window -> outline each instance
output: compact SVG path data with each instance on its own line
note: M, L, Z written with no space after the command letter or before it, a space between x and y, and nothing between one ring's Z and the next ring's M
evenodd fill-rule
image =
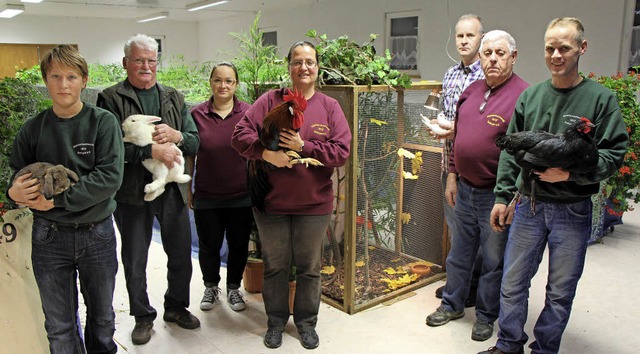
M158 44L158 51L157 53L158 63L160 67L162 64L162 60L163 46L165 38L165 36L163 35L150 35L150 37L154 38Z
M413 12L409 13L390 13L386 15L387 25L387 49L391 52L392 59L390 64L391 68L417 74L418 66L418 30L419 20L418 16L410 16Z
M265 46L270 45L277 46L277 31L272 31L268 32L263 32L262 39L262 44Z

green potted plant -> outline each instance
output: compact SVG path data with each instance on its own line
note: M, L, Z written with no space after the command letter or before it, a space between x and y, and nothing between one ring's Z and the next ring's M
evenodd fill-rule
M612 202L606 208L606 212L612 215L621 216L625 211L633 210L633 203L640 202L640 191L638 187L640 183L640 141L640 107L638 103L638 93L640 89L640 79L638 75L620 73L610 76L602 76L595 78L595 73L591 73L587 76L594 79L615 93L618 100L629 136L629 142L622 166L617 173L604 182L604 194Z

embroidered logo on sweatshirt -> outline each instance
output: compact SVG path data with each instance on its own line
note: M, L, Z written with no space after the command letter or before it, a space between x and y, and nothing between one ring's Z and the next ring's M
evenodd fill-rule
M499 115L493 114L491 114L486 117L487 118L487 122L489 125L499 127L505 124L506 120L502 117Z
M73 146L74 150L75 150L77 155L89 155L93 154L94 147L94 143L80 143Z
M320 124L316 123L311 126L313 133L320 135L326 136L330 131L329 127L323 124Z

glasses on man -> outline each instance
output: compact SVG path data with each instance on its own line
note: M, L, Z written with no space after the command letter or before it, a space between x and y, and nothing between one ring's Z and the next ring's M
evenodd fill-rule
M138 58L134 59L128 58L127 59L135 63L136 66L140 67L144 66L144 65L146 62L149 67L156 67L158 64L158 60L156 59L146 59Z
M308 68L314 68L317 64L318 63L312 60L294 60L289 63L290 66L298 68L301 68L303 64Z
M488 100L489 97L491 93L491 89L489 89L485 92L484 96L484 100L481 104L479 108L479 113L483 114L485 110Z
M223 83L227 86L231 86L235 84L236 82L235 80L227 79L223 80L219 79L214 79L213 78L212 83L217 86L221 86Z

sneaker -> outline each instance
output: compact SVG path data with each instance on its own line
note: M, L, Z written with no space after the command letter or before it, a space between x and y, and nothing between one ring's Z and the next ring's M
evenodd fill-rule
M441 305L437 310L429 315L426 319L426 325L433 327L440 326L445 324L452 320L455 320L464 317L464 311L459 312L455 312L447 310Z
M241 311L245 309L246 307L241 291L237 289L233 289L228 291L227 299L232 310L237 311Z
M153 327L153 322L136 322L133 330L131 334L131 337L133 344L138 345L146 344L150 340L151 336L151 330Z
M306 349L314 349L318 347L319 345L319 338L315 330L316 329L311 329L299 332L301 338L301 342L302 346Z
M185 329L194 329L200 327L200 321L185 308L178 308L174 309L165 309L163 317L164 321L169 322L175 322L181 327Z
M206 287L204 293L203 297L200 304L200 310L207 311L211 309L219 302L219 298L220 290L217 285L212 287Z
M522 348L516 351L506 352L507 351L502 351L496 347L494 346L495 347L490 347L488 350L477 353L480 354L524 354L524 349Z
M263 341L264 345L268 348L273 349L280 347L282 343L282 331L279 331L275 329L269 329L266 333Z
M492 337L493 333L493 324L486 321L481 320L477 320L473 327L471 336L472 340L479 341L484 341Z

